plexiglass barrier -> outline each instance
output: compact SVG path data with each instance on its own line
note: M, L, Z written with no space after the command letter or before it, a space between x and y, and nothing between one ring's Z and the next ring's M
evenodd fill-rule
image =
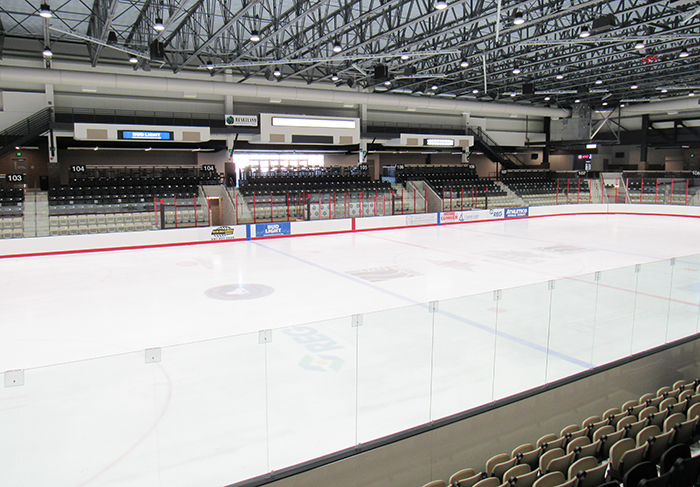
M474 295L207 341L5 373L5 386L0 391L0 454L4 485L19 486L51 485L227 485L317 458L483 405L699 332L700 254Z

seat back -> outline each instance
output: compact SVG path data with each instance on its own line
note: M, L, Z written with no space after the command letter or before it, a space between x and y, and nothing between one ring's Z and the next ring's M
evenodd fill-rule
M548 473L544 475L534 482L533 487L555 487L562 484L567 480L562 472L554 472Z
M555 459L565 456L564 450L560 448L549 450L541 455L539 462L539 468L542 473L546 473L550 462Z
M640 462L629 469L623 476L623 483L624 487L637 487L640 480L643 479L652 479L658 477L656 465L651 462Z
M475 487L499 487L501 483L501 482L498 478L494 477L489 477L487 478L482 480L478 482L473 486ZM460 484L461 486L461 481Z
M664 409L666 410L654 412L648 415L646 419L647 419L649 425L655 425L662 429L665 421L669 415L670 411L668 409Z
M600 449L601 444L601 440L597 441L581 447L577 447L574 451L575 451L575 459L583 458L589 456L597 457Z
M659 465L660 473L663 474L668 473L678 459L685 459L691 457L691 451L689 445L683 444L679 444L670 447L664 452L662 454L659 461Z
M572 452L568 454L557 458L556 458L549 462L549 464L547 468L547 472L551 472L558 471L566 474L573 460L575 454Z
M577 475L578 481L577 487L597 487L605 481L608 464L603 464L591 469L585 470L584 475Z
M488 477L492 476L492 473L495 466L511 459L511 457L507 454L502 453L494 456L487 460L485 467L485 471Z
M659 426L651 425L644 428L637 434L636 439L636 446L640 446L646 443L649 437L656 436L661 433Z
M530 466L531 470L536 470L539 465L539 461L543 453L543 449L541 447L537 448L537 449L523 453L518 454L518 464L526 464Z
M515 484L518 487L533 487L533 485L539 477L540 473L538 469L517 477Z
M644 445L631 449L625 452L622 457L620 461L618 472L624 478L625 473L638 464L643 462L645 458L648 446L645 443Z
M530 469L529 465L524 464L522 465L516 465L507 470L502 476L502 482L509 482L513 479L517 479L519 477L528 473L532 470Z
M610 450L610 461L612 469L618 471L619 469L620 462L624 454L635 446L634 440L628 438L624 438L613 444Z
M686 416L681 413L672 413L664 422L663 431L665 432L669 431L675 427L676 425L686 421Z
M683 459L678 459L671 470L671 479L670 483L675 487L692 487L697 484L700 473L700 456Z
M641 430L647 426L647 420L636 421L625 425L626 437L630 438L635 439Z
M588 470L592 469L598 466L598 461L593 457L585 457L576 461L571 464L568 470L568 474L567 478L571 479L578 476L579 473Z
M471 468L466 468L454 473L450 478L448 483L453 485L456 481L460 481L475 476L476 474L475 470Z
M511 458L507 460L494 466L490 476L500 479L502 479L505 473L506 472L516 465L518 458Z
M601 442L600 453L600 457L603 459L607 459L610 455L610 451L613 445L619 441L624 438L625 431L624 429L615 432L608 435L604 435L600 438Z
M453 485L457 482L459 482L459 487L472 487L482 480L488 477L486 475L483 471L475 474L470 477L463 478L463 479L451 480L451 484Z
M667 432L650 438L647 441L649 446L647 452L647 460L657 464L661 456L668 448L675 432Z
M672 440L674 444L689 443L691 442L698 421L698 417L688 420L674 426L675 433Z
M512 451L511 456L514 457L518 456L518 454L524 453L535 450L535 446L530 443L526 443L517 447Z
M591 444L590 439L586 436L575 438L568 442L567 447L567 453L571 453L571 452L576 450L577 446L579 448Z

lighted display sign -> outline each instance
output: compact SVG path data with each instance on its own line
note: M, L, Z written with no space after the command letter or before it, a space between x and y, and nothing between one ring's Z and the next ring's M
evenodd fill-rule
M173 132L151 131L140 131L122 130L118 130L118 138L124 140L163 140L168 141L173 140Z
M272 125L279 127L290 127L313 128L326 128L349 129L353 129L357 126L355 120L331 119L292 118L290 117L272 117Z

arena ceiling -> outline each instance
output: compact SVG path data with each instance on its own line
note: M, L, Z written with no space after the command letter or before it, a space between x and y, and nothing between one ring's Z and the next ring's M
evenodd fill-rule
M49 0L47 4L25 0L0 1L0 66L21 58L42 59L46 47L52 54L43 61L48 68L58 60L85 63L85 67L131 67L135 70L200 73L203 78L229 70L240 83L266 79L283 83L293 81L326 88L337 85L378 92L500 101L564 107L642 102L700 94L700 2L684 0L534 0L530 1L484 0Z

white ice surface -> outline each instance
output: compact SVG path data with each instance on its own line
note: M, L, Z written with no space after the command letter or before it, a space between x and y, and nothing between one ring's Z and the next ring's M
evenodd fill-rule
M598 215L557 217L190 246L0 260L0 370L25 369L25 386L0 389L0 461L4 486L62 485L219 486L278 469L473 407L697 331L700 259L687 258L644 265L641 272L607 270L700 253L700 220L649 216ZM247 300L217 300L206 296L207 289L230 284L262 284L274 288L268 296ZM145 364L143 349L163 346L161 363ZM273 332L271 344L260 345L258 331L307 324ZM435 321L422 303L439 300ZM363 314L362 326L353 328L349 315ZM499 302L492 300L495 289L505 289Z

